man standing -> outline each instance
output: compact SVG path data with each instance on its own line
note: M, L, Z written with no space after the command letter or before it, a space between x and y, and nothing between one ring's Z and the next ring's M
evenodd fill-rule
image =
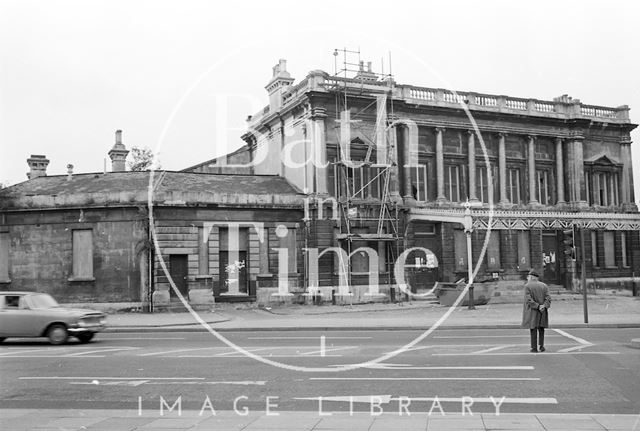
M539 274L532 269L528 274L525 286L525 291L523 311L522 328L530 328L531 348L531 352L544 352L544 329L548 327L548 311L551 300L547 285L539 280Z

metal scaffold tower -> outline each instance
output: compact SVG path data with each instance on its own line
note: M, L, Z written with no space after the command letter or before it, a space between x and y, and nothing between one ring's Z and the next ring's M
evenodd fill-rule
M393 81L391 74L375 73L371 70L371 63L364 64L360 56L360 51L340 50L334 50L335 66L332 89L335 93L335 109L340 128L338 135L338 153L333 165L336 188L336 197L339 207L338 238L344 245L350 257L354 247L354 242L376 243L380 252L386 256L382 270L388 274L388 282L391 283L391 262L395 261L401 246L398 203L392 199L391 188L393 179L392 171L397 165L395 129L388 114L393 115L393 101L392 97ZM356 111L350 105L350 101L358 97L369 97L373 95L375 100ZM376 106L375 127L371 130L371 109ZM352 269L350 264L346 264L350 286ZM342 60L340 69L338 58L341 54ZM352 140L352 130L358 136ZM356 149L358 154L356 158L352 157Z

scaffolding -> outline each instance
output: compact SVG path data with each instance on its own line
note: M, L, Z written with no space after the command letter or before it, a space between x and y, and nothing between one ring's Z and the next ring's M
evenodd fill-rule
M391 96L393 89L392 73L384 74L384 64L382 63L382 73L373 73L370 62L365 66L359 51L345 50L334 50L334 84L331 90L335 93L336 113L341 126L338 138L339 145L336 160L332 162L336 187L336 198L339 210L337 238L350 257L354 246L354 242L376 242L379 253L383 252L385 257L383 270L388 274L388 283L392 284L393 263L399 254L402 240L399 227L399 213L398 202L392 199L391 186L393 171L397 166L395 129L387 112L393 116L393 100ZM349 98L362 96L365 84L375 84L378 88L376 100L355 113L351 113ZM360 118L373 104L377 104L375 136L370 136L360 125ZM365 155L357 161L351 159L351 147L355 144L360 146L360 153ZM352 264L343 263L348 275L348 283L352 285ZM350 131L353 126L358 132L359 137L352 141ZM337 57L342 54L341 68ZM381 155L380 148L386 153Z

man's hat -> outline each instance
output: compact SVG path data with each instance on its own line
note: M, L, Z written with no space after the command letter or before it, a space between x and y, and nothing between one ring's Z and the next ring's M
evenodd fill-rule
M533 269L531 269L528 273L528 275L535 276L535 277L539 278L539 274Z

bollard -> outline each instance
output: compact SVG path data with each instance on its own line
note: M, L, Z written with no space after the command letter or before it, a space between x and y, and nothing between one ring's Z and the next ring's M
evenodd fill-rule
M396 303L396 299L395 288L394 286L390 286L390 299L392 303Z
M474 286L475 285L471 284L468 291L468 298L469 302L468 307L469 310L475 310L474 299Z
M336 300L335 289L332 289L332 305L336 305Z

